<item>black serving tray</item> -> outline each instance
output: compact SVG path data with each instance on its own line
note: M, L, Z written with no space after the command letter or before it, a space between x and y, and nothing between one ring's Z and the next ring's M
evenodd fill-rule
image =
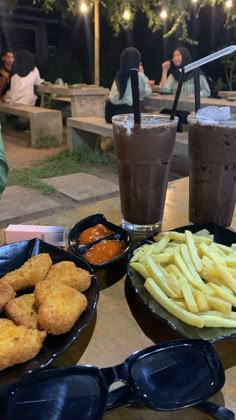
M65 260L74 262L76 266L87 270L92 274L91 285L84 293L88 301L87 308L68 333L58 336L48 335L44 342L41 350L35 358L25 363L13 366L0 372L0 384L12 382L25 374L48 366L54 359L68 348L79 335L83 329L87 326L96 310L99 292L97 279L88 263L84 260L75 256L70 253L37 239L33 239L28 241L23 241L0 247L0 277L4 276L5 274L18 268L32 256L42 253L49 253L54 264Z

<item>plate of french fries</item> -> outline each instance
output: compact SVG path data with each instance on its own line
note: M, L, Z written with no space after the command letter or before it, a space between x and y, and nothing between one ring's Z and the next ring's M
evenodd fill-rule
M153 241L147 241L135 248L129 262L128 275L137 294L153 314L166 322L170 327L183 336L190 338L202 338L214 342L222 339L236 336L236 232L214 225L190 225L170 231L162 232L153 237Z

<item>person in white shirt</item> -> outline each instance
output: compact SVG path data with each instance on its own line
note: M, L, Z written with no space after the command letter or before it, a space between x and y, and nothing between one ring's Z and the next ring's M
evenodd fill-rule
M40 77L38 68L35 65L33 55L29 51L25 50L19 50L15 55L15 60L12 69L12 74L10 88L7 92L5 96L3 97L3 101L10 104L14 104L35 105L37 98L34 92L34 87L39 85L45 81Z
M106 103L105 110L105 116L106 122L111 123L112 121L112 116L122 114L129 113L133 113L133 105L131 85L130 75L130 71L133 67L139 70L139 85L140 101L143 101L144 98L151 95L153 82L151 81L145 76L141 62L141 54L137 49L133 47L129 47L122 51L120 58L120 69L117 73L110 92Z

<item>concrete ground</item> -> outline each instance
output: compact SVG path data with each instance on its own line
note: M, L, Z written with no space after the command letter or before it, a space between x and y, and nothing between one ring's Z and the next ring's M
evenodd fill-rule
M45 179L44 182L54 187L57 191L47 196L41 194L36 190L30 189L20 186L11 186L7 187L2 196L0 203L0 227L5 227L9 224L26 223L32 219L58 213L103 199L117 196L119 194L118 179L116 170L109 168L97 169L93 167L90 174L80 173ZM28 134L24 132L10 132L3 129L2 133L6 151L7 158L11 169L25 168L34 165L38 160L57 153L61 150L66 149L66 146L50 149L34 149L27 146ZM169 180L176 179L188 175L189 162L187 154L187 133L178 133L175 148L174 155L171 164Z

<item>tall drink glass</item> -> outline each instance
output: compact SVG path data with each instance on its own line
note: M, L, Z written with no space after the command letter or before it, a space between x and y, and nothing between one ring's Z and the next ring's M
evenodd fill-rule
M175 141L177 125L177 118L171 122L169 116L141 114L141 126L134 126L133 114L114 116L112 120L113 125L115 149L118 160L119 178L122 218L122 226L129 231L136 233L150 233L158 231L161 229L168 178L170 161L173 153Z
M191 163L189 185L189 220L194 223L214 223L223 226L229 226L231 223L235 205L236 195L236 116L232 116L230 120L209 122L202 120L196 120L195 115L188 116L189 129L189 137L188 144Z

